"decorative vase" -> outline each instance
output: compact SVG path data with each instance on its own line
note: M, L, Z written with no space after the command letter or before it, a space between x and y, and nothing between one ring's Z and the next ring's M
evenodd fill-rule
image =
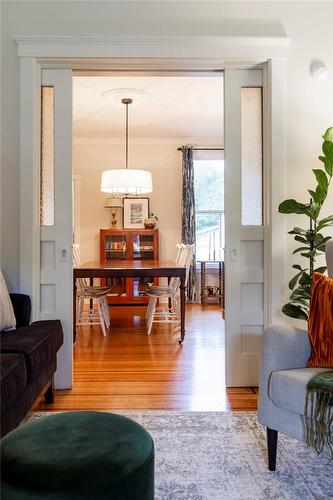
M117 228L117 216L116 212L112 212L111 215L110 227L113 229Z
M154 229L156 225L156 223L155 219L149 218L145 219L144 220L144 225L145 229Z

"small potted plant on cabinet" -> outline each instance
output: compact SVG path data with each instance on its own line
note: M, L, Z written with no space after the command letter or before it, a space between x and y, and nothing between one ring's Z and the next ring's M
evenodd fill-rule
M144 219L144 225L145 229L154 229L157 223L158 219L158 218L154 213L150 212L149 215L150 216L146 219Z

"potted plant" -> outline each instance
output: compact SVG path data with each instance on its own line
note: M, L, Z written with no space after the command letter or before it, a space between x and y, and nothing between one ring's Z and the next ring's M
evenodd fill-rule
M146 219L144 219L144 225L145 229L154 229L158 220L158 218L154 213L150 212L149 215L150 216Z
M304 204L292 199L286 200L279 205L279 212L286 214L296 214L305 215L308 219L308 226L305 228L295 227L288 233L293 235L296 242L302 244L292 252L295 254L299 254L307 260L307 264L303 265L295 264L292 267L296 270L296 274L292 278L289 283L289 288L292 292L290 296L290 302L284 305L282 309L283 313L291 317L299 319L307 320L309 311L312 276L313 272L323 273L327 270L325 266L315 268L316 258L324 252L326 243L332 237L328 236L324 236L321 232L326 227L333 225L333 214L320 220L319 218L322 207L326 199L333 174L333 126L327 130L323 136L324 140L322 146L323 156L318 156L324 165L324 169L315 169L313 170L317 183L315 190L308 189L311 198L309 203Z

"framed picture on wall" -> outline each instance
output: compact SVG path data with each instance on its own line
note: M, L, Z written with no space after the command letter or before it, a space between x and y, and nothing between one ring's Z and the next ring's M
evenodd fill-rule
M124 207L123 224L124 229L137 229L144 228L144 219L147 219L149 216L149 198L124 198L123 203Z

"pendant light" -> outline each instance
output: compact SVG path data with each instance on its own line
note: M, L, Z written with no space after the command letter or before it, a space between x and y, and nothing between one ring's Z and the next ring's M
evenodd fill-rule
M150 172L145 170L131 169L128 168L128 106L133 103L133 99L129 98L124 98L120 101L126 106L126 132L125 141L126 145L125 150L125 169L115 169L104 171L102 174L101 187L101 191L107 193L129 195L140 195L152 192L152 177Z

